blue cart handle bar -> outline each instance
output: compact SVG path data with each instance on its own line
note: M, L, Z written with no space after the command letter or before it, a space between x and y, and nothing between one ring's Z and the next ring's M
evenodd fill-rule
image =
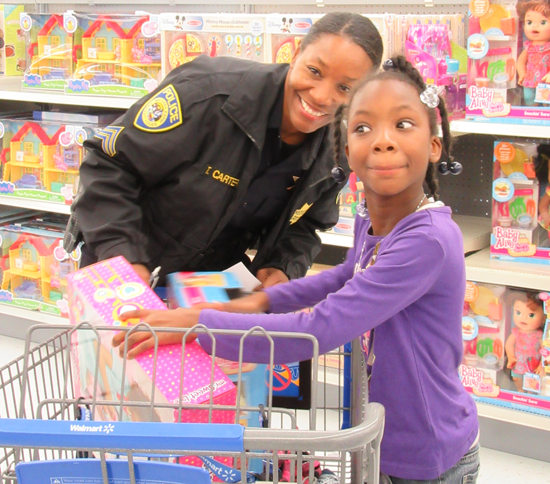
M34 447L88 449L121 449L230 452L244 452L243 438L244 429L241 425L233 424L146 423L128 422L96 422L14 419L0 419L0 447Z

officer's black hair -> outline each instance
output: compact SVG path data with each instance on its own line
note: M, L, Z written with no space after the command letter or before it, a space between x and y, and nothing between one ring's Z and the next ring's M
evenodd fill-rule
M375 25L368 18L356 13L348 13L330 12L313 24L308 33L301 41L300 46L302 51L325 35L334 35L347 38L364 50L373 63L375 69L379 67L381 63L383 52L383 43L379 32Z
M354 97L364 86L373 81L378 80L395 79L413 86L417 91L419 95L426 89L426 85L418 71L402 56L396 56L384 63L384 70L378 72L362 81L353 91L347 106L343 105L338 108L333 125L335 159L338 167L340 162L343 140L343 135L347 130L344 120L349 107ZM438 107L441 120L441 125L443 136L443 150L441 158L447 158L451 161L450 153L452 140L446 107L443 99L439 95L439 103ZM437 194L439 186L436 173L436 164L429 162L425 179L430 195L437 200ZM437 118L435 108L426 107L428 114L431 135L438 136Z
M550 145L546 144L539 144L537 147L537 155L534 160L536 176L540 183L546 185L549 181L548 177L549 173L550 153Z

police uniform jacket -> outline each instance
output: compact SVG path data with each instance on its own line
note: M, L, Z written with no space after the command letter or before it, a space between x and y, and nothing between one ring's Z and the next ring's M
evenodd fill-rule
M171 72L154 92L137 102L116 122L85 143L88 153L81 167L80 190L72 209L85 242L101 261L122 254L129 262L145 264L150 270L161 265L163 274L197 268L208 254L213 242L238 210L260 162L269 114L285 82L289 66L253 63L230 58L201 57ZM301 157L304 171L279 217L261 232L258 250L251 270L269 267L281 269L290 279L303 276L320 250L320 240L314 231L331 228L338 220L337 196L343 185L337 184L331 176L331 168L335 166L328 126L311 135Z

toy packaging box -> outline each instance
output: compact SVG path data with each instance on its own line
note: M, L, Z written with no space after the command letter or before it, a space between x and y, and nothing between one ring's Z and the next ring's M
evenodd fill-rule
M0 263L1 280L0 303L60 316L68 317L68 303L67 276L78 269L81 253L79 248L69 254L63 248L63 238L66 222L62 217L54 214L44 214L39 216L33 215L14 220L0 226L0 245L2 253Z
M7 76L22 76L25 70L26 63L25 46L25 34L20 25L20 15L24 10L24 5L0 5L0 74Z
M550 325L548 319L550 312L550 294L545 292L522 290L472 282L467 282L462 329L464 348L464 358L459 370L463 384L476 400L483 402L550 416Z
M550 242L547 228L550 221L550 196L544 188L548 186L548 158L544 152L550 153L549 146L526 142L496 141L494 147L492 206L491 258L508 261L537 263L546 265L550 264ZM537 176L541 178L540 184Z
M234 296L240 295L240 282L233 274L225 272L182 272L168 275L167 280L168 299L170 308L182 307L188 308L200 303L211 302L227 302ZM239 397L241 406L257 408L261 405L267 406L268 387L266 383L267 364L243 363L241 374L241 391ZM246 410L240 410L239 424L249 427L261 427L263 423L263 418L258 411ZM216 357L216 363L236 386L238 382L239 363ZM263 465L259 459L251 459L248 464L249 470L261 473ZM246 340L253 344L254 336Z
M466 51L456 43L452 42L452 33L449 24L443 22L434 24L416 23L411 23L408 28L405 46L406 57L418 70L427 84L438 86L439 90L444 97L448 115L450 120L463 118L465 114L466 96Z
M293 15L269 14L266 18L268 49L268 54L266 58L266 62L277 63L290 63L302 39L309 31L312 25L323 16L321 15L315 15L301 16Z
M355 173L351 173L348 181L346 185L340 192L338 201L339 205L339 218L338 222L330 231L334 233L353 236L354 232L354 225L357 205L363 201L365 197L363 189L363 184L357 177Z
M479 122L488 122L541 125L550 125L550 99L549 95L550 69L550 33L545 26L550 21L550 7L543 2L532 1L508 2L481 2L470 3L468 49L468 78L467 119Z
M78 32L66 29L65 15L55 14L38 14L21 12L20 17L20 28L25 34L26 68L22 81L22 88L42 89L60 91L64 90L66 80L73 74L74 64L78 42Z
M131 97L141 97L156 89L161 79L161 54L160 35L157 16L141 12L134 14L94 14L69 12L64 15L65 22L74 32L78 32L82 43L76 48L77 58L74 72L65 84L65 94L77 94Z
M164 13L160 15L160 27L162 35L162 58L163 76L167 75L173 69L192 60L196 57L203 54L213 57L222 56L228 56L260 62L266 61L266 16L256 15L201 14L173 13Z
M74 386L79 397L92 398L95 389L98 400L120 400L122 391L122 400L134 402L150 402L153 397L156 404L171 404L175 407L165 408L155 407L152 415L149 407L126 406L122 418L126 421L190 422L208 422L209 410L183 409L179 417L177 407L180 399L182 348L180 344L158 346L156 365L154 367L154 348L126 362L126 375L121 374L123 361L111 343L114 332L102 331L100 342L93 331L83 329L75 332L72 343L72 355ZM141 308L156 310L167 310L166 306L133 270L130 264L122 257L116 257L79 270L68 278L70 317L71 324L76 325L85 321L94 326L112 326L114 330L119 327L139 321L123 322L118 317L124 312ZM185 352L182 400L184 404L209 404L211 385L213 385L213 405L236 405L236 387L218 366L214 366L213 383L211 379L211 357L205 353L197 342L185 344ZM234 423L235 411L213 409L211 423ZM103 420L116 420L114 407L98 405L97 418ZM203 466L199 458L191 456L179 458L180 463ZM98 382L94 390L94 381L98 351L99 355ZM233 459L223 458L219 461L231 465Z
M67 123L36 121L30 115L11 119L0 119L1 167L0 196L5 196L30 199L70 205L77 192L79 179L79 169L85 153L83 145L85 140L94 136L100 129L99 125L89 124L72 125Z

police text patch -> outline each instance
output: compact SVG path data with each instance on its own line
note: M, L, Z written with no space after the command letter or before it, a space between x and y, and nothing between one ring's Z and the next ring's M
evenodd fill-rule
M182 124L182 115L180 102L176 91L172 85L168 85L145 103L138 112L134 122L134 126L139 129L148 132L162 132L170 130Z
M119 135L123 131L124 127L116 126L109 126L96 133L95 137L102 140L102 150L108 155L112 157L116 155L116 142Z

